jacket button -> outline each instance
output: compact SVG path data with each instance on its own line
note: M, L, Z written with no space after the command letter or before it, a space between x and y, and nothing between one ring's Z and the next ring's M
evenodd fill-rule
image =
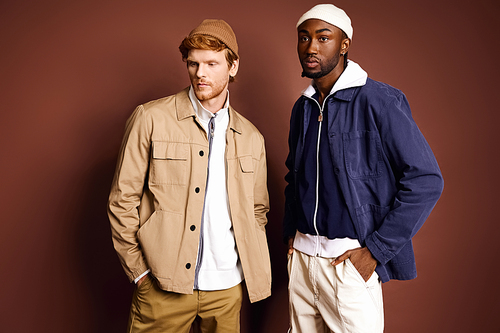
M185 265L186 269L190 269L191 268L191 264L189 263L188 263Z
M196 193L199 193L200 192L200 188L198 187L196 187L195 190Z
M195 225L191 225L190 228L191 231L193 231L197 228L196 227Z
M205 151L201 150L199 151L199 155L203 157L204 156L204 152Z

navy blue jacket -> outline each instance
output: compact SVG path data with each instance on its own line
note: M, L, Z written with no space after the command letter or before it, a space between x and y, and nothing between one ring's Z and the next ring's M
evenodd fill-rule
M438 200L443 189L443 180L436 160L428 144L413 119L407 99L402 92L388 85L368 78L364 86L341 90L328 97L324 104L324 112L328 112L328 135L330 151L332 158L332 170L335 174L356 230L360 243L368 248L378 263L376 270L382 281L386 282L391 279L408 280L416 277L415 259L411 239L421 227ZM297 204L300 200L296 184L297 175L301 172L301 162L305 134L309 123L311 108L318 107L315 101L302 95L294 105L291 116L289 138L289 153L286 164L289 171L285 178L288 184L285 190L286 202L284 222L284 240L294 236L297 229ZM307 233L315 235L314 229Z

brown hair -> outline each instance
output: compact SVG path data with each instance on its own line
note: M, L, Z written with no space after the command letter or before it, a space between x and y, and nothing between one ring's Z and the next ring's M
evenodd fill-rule
M217 52L225 50L225 57L229 68L231 68L234 62L234 61L238 59L238 55L235 53L222 42L218 39L214 37L207 35L193 35L185 38L180 44L179 49L182 55L182 60L186 61L189 51L193 49L211 50ZM233 82L235 78L231 76L228 82Z

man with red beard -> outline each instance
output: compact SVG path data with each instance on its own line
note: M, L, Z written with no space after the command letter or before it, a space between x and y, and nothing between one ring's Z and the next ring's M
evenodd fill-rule
M191 86L174 95L147 103L136 108L128 121L109 198L108 213L110 219L114 245L127 276L137 284L131 307L128 332L188 332L194 321L195 331L210 332L239 332L243 279L251 302L260 301L271 294L271 274L265 227L269 208L267 186L266 156L263 137L255 127L230 106L228 86L238 71L239 61L236 37L230 26L222 20L205 20L182 41L179 48L188 70Z
M386 84L372 80L360 66L347 58L353 35L351 20L343 10L329 4L315 6L301 17L297 23L298 41L297 49L304 76L312 79L311 85L305 90L294 106L291 116L287 165L286 209L284 221L284 241L288 244L289 292L291 332L357 332L383 332L384 322L381 283L393 279L406 280L416 278L415 260L411 240L429 215L442 192L443 182L437 162L429 146L412 118L408 102L402 92Z

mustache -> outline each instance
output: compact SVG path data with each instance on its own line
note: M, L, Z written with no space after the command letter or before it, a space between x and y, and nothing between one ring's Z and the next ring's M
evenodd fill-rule
M310 60L314 60L318 62L320 62L319 58L315 57L317 56L310 55L312 56L309 56L303 59L304 62Z
M306 62L310 60L313 60L319 63L321 63L319 59L317 57L310 55L312 56L309 56L303 59L302 62ZM305 71L302 71L301 76L302 77L306 77L307 75Z

